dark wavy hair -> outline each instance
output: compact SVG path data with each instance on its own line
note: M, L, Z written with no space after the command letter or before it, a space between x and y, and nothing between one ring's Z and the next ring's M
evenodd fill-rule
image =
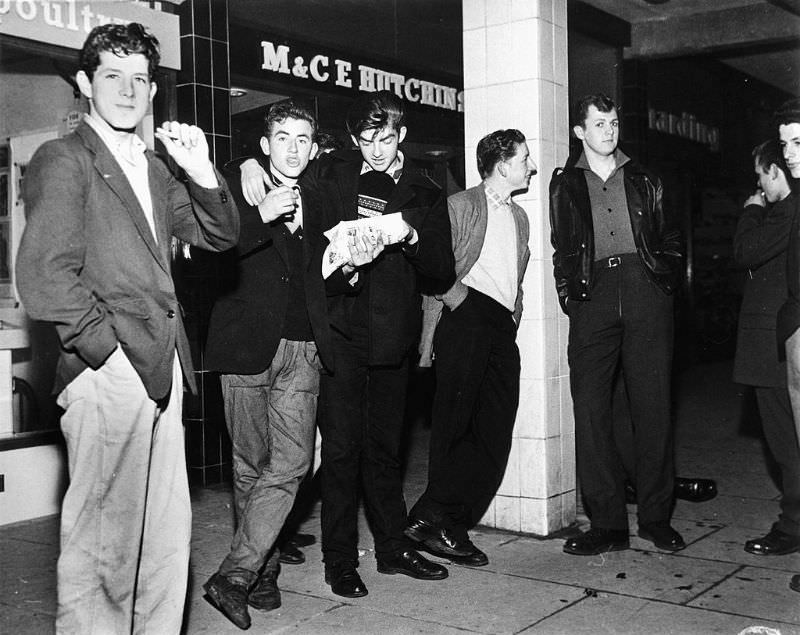
M573 126L578 125L585 128L585 123L588 115L588 111L591 106L595 106L599 112L608 113L615 109L619 112L619 108L613 100L605 94L599 93L584 96L577 101L573 110Z
M752 152L752 156L756 164L766 173L773 164L783 171L787 176L789 173L779 144L776 139L769 139L756 146Z
M508 160L517 154L518 145L526 141L524 134L515 128L495 131L483 137L479 142L476 150L478 171L483 179L491 174L498 163Z
M776 111L773 116L775 127L776 128L781 125L785 125L793 123L800 123L800 97L795 97L784 102Z
M159 41L141 24L132 22L127 24L107 24L96 27L90 32L79 54L79 69L84 71L90 80L100 63L100 52L109 51L118 56L126 56L134 54L142 54L148 59L148 76L151 81L160 62Z
M346 118L346 126L349 134L357 138L361 136L367 130L382 130L388 127L399 132L405 121L405 110L402 100L391 92L385 90L371 93L366 93L354 101L348 111Z
M265 116L264 123L264 135L268 140L276 123L284 122L288 118L306 121L311 125L312 131L312 141L315 140L317 132L317 123L315 115L311 108L307 104L293 99L289 99L275 104L270 107Z

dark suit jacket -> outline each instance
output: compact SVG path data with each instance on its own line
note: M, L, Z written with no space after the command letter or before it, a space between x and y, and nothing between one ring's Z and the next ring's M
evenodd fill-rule
M787 280L788 298L778 312L777 323L777 336L778 344L781 355L785 355L785 342L800 326L800 195L797 190L797 181L795 180L793 192L786 201L794 207L793 218L787 250Z
M253 374L263 372L270 364L281 338L289 299L289 264L283 222L263 223L257 208L246 204L242 193L239 170L235 169L227 178L241 216L241 229L239 243L235 249L236 273L230 286L218 300L212 310L205 358L207 367L224 373ZM303 211L303 235L304 265L302 272L307 308L317 349L323 364L330 369L333 361L330 349L330 330L327 317L325 288L321 272L322 253L324 240L318 212L319 206L313 204L308 192L301 187ZM267 164L259 159L265 169Z
M396 245L388 246L375 262L364 268L356 286L351 286L339 268L327 281L329 318L333 328L348 337L358 294L369 292L369 363L375 365L400 363L418 339L421 322L421 288L431 293L443 291L451 286L455 278L450 226L444 195L440 187L421 173L406 159L403 173L393 191L384 213L401 212L405 221L418 231L418 244L406 247ZM314 161L304 180L313 190L324 211L323 231L335 226L339 220L356 220L359 179L363 160L359 150L344 150L325 155Z
M54 322L63 346L57 369L55 391L59 391L88 366L97 370L119 343L141 378L149 396L156 401L169 393L176 347L189 385L194 390L190 352L171 275L171 237L176 237L191 244L211 250L224 250L235 244L239 228L237 210L220 174L218 188L206 189L189 182L188 187L174 178L164 162L148 150L149 178L157 242L129 182L113 155L92 128L84 122L69 136L43 144L34 155L25 174L26 227L20 245L16 267L18 291L31 318Z
M785 384L785 366L779 362L779 349L776 338L776 326L777 314L787 297L787 250L795 209L794 197L790 197L767 207L750 205L745 208L739 220L734 240L734 257L737 264L749 269L745 285L739 319L737 345L733 379L737 382L756 386L777 386Z

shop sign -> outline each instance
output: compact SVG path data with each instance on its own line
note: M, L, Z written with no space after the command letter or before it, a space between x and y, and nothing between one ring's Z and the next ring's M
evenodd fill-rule
M719 128L698 121L695 115L684 112L679 116L670 113L649 108L648 113L649 129L685 138L706 145L713 152L719 152Z
M146 26L159 41L161 50L161 67L180 69L180 36L178 16L154 10L132 0L95 1L87 0L0 0L0 34L8 35L78 50L82 47L88 33L95 27L101 24L139 22Z
M378 67L376 63L361 63L352 59L318 50L298 53L293 46L284 42L280 43L273 40L261 39L260 44L260 70L290 79L348 91L371 92L388 89L409 102L450 111L463 112L463 92L455 87Z

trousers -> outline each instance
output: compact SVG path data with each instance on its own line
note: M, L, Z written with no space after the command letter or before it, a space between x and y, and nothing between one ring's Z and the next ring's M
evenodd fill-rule
M266 371L251 375L222 374L221 381L227 425L232 443L236 528L230 551L219 568L219 573L249 586L256 580L262 568L277 570L278 554L273 545L293 505L300 483L310 468L314 449L314 435L321 366L315 343L281 339L274 357Z
M182 418L182 377L177 355L174 363L172 389L164 410L148 397L141 380L120 346L98 370L86 369L58 394L58 403L65 411L60 422L67 447L70 482L63 501L61 517L61 550L57 566L58 609L55 630L63 634L179 633L187 587L191 524L191 512L184 449Z
M617 267L605 268L598 263L591 299L587 301L568 301L570 323L568 357L575 418L577 469L581 491L590 514L592 527L624 531L628 525L624 489L626 474L614 439L612 405L614 380L621 365L625 378L632 421L638 515L640 523L668 522L671 515L674 479L673 432L671 417L671 370L673 343L673 300L650 280L636 254L623 254Z

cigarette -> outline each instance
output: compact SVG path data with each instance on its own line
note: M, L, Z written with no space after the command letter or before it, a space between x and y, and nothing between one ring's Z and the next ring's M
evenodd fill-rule
M180 136L172 132L164 130L163 128L157 128L155 132L162 134L175 141L176 141L180 140Z

